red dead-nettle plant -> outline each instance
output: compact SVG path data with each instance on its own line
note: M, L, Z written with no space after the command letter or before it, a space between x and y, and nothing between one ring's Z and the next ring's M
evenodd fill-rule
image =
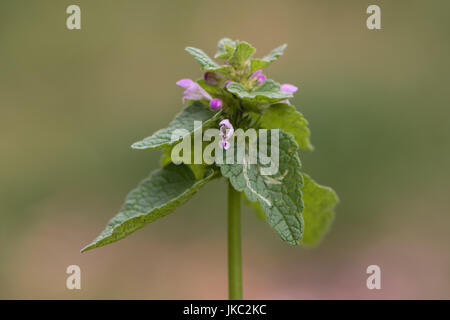
M280 84L266 77L262 70L282 55L286 45L279 46L263 58L252 58L256 49L245 41L233 41L226 38L219 41L215 58L225 60L224 64L218 64L201 50L191 47L185 48L200 64L204 72L201 80L182 79L176 84L184 89L183 103L187 105L167 127L132 145L134 149L162 149L161 168L156 170L129 194L121 210L108 224L105 230L90 244L84 248L83 252L120 240L142 227L168 214L192 197L199 189L212 180L223 177L228 183L228 241L229 299L242 299L241 245L240 210L241 198L256 211L257 215L267 221L283 241L293 245L311 245L317 243L329 227L334 216L334 208L338 200L333 189L319 185L302 171L299 154L303 150L312 151L308 123L290 102L298 87L290 84ZM269 174L263 170L269 165L259 157L249 162L248 153L254 143L263 149L277 155L276 171ZM191 149L191 138L214 128L217 134L209 134L210 145L201 144ZM258 133L243 139L243 153L238 144L233 140L239 133L250 131ZM261 133L267 133L270 138L261 139ZM231 162L228 155L231 150ZM222 158L227 153L227 159Z

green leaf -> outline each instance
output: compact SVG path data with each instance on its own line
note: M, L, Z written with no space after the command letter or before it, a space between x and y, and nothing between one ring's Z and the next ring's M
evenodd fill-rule
M228 38L224 38L219 41L218 46L218 51L215 55L215 58L222 59L229 59L231 56L236 46L235 42Z
M294 106L282 103L278 104L274 104L267 108L259 119L260 124L262 128L270 129L274 129L278 128L290 133L293 135L300 149L309 150L314 149L309 140L310 136L310 131L308 127L308 123L301 113L296 110Z
M256 49L248 43L244 41L243 42L239 42L236 46L230 58L229 57L229 62L233 65L239 68L243 66L248 59L255 53Z
M254 209L255 215L259 218L263 220L266 220L266 215L262 209L258 201L254 202L251 202L245 195L245 193L241 193L245 203L253 209Z
M186 164L191 170L194 174L196 179L201 179L205 174L205 173L208 169L208 165L204 164L195 164L192 159L191 163ZM173 162L172 161L171 155L173 147L177 144L170 146L164 148L160 159L160 163L161 167L163 167ZM193 159L194 151L194 145L192 145L192 157Z
M334 219L335 215L334 209L339 201L337 195L331 188L319 185L310 178L307 174L303 174L303 179L304 183L301 189L303 198L304 208L302 214L304 222L304 229L302 243L306 245L316 245L323 237L329 229ZM265 215L259 202L250 202L243 193L244 202L252 208L253 208L257 217L265 220Z
M280 84L272 80L266 80L261 84L250 91L247 91L241 84L234 82L227 85L227 90L232 93L236 94L240 98L254 103L269 104L277 102L288 99L293 97L292 93L282 91L280 88Z
M302 213L305 225L303 236L302 243L308 245L313 245L319 242L319 241L328 230L335 216L334 209L339 200L335 192L331 188L319 185L315 182L307 175L303 173L304 184L302 188L303 199L305 207L303 213Z
M251 73L264 68L271 64L273 62L277 60L277 58L283 54L284 50L287 46L287 44L284 44L272 50L268 55L261 59L252 59L250 65Z
M192 197L200 188L214 177L214 173L211 169L204 178L200 180L196 180L191 170L185 165L179 165L169 164L163 168L155 171L127 196L125 203L120 211L108 224L106 228L92 243L85 247L82 251L83 252L117 241L127 236L146 225L168 214Z
M229 66L222 66L213 61L205 52L200 49L195 48L191 47L187 47L185 50L193 56L197 62L201 65L204 70L213 72L215 71L225 73L229 71L231 67Z
M154 133L153 135L133 144L131 148L138 149L150 149L166 147L184 139L180 136L178 140L172 141L172 134L175 130L180 129L188 130L186 135L192 134L196 130L201 130L201 128L194 128L194 121L202 121L203 123L202 127L205 128L211 126L219 117L222 111L216 113L206 106L198 102L194 102L193 104L188 106L179 113L169 125L167 128L161 129Z
M204 80L198 80L197 82L200 86L200 87L204 89L207 93L216 98L219 97L224 96L226 93L224 89L216 85L213 85L209 84Z
M294 245L299 244L302 238L303 228L303 219L301 214L303 207L301 188L303 184L302 175L300 171L301 165L298 153L298 147L292 135L279 129L279 169L277 174L271 176L261 175L261 168L266 167L260 163L254 164L249 164L247 159L241 164L236 161L232 164L219 164L223 176L228 178L234 188L240 192L244 192L249 201L253 202L258 201L263 211L266 215L266 219L270 226L278 233L282 240ZM270 149L271 140L268 136L267 140ZM235 156L237 153L237 149L235 144Z

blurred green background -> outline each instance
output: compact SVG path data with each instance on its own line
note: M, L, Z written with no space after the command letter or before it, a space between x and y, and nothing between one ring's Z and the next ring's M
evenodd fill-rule
M300 86L293 102L309 121L315 152L302 154L304 169L320 183L334 187L341 199L333 228L318 248L309 249L282 244L277 235L248 209L243 211L244 297L250 299L379 298L450 298L450 184L449 67L450 3L446 1L234 1L113 1L1 0L0 9L0 298L73 298L218 299L227 298L226 243L226 189L224 181L216 181L201 190L195 198L174 213L114 244L82 254L78 251L101 232L109 219L118 211L127 192L159 165L159 151L133 151L129 145L167 124L181 108L182 89L175 86L177 79L201 77L198 64L183 49L187 46L200 47L213 56L217 41L224 36L253 43L260 57L284 42L289 44L284 56L266 70L271 79ZM78 3L82 12L82 31L66 30L66 6ZM371 4L381 5L383 30L371 31L366 28L366 9ZM82 290L66 290L66 267L73 264L81 266ZM382 271L382 290L366 289L366 266L378 264Z

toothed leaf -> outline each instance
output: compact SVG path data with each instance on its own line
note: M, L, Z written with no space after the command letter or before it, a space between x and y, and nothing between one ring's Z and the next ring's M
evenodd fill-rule
M191 170L185 165L169 164L163 168L156 170L135 189L131 191L127 197L124 205L120 211L108 224L105 230L90 244L81 250L83 252L106 245L124 238L144 226L170 213L189 199L206 183L212 179L214 175L212 169L207 173L203 179L197 180Z
M192 104L185 108L182 112L177 115L167 128L161 129L156 132L152 135L144 139L133 144L131 148L138 149L148 149L161 148L172 145L177 142L182 140L184 136L172 141L172 133L178 129L186 130L187 135L192 134L196 130L201 130L201 128L194 128L194 121L202 121L202 127L206 128L212 125L219 117L222 111L216 112L213 111L208 107L199 102L195 102Z

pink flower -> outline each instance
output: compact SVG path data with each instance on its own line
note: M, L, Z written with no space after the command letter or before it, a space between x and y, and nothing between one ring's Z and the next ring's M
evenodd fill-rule
M228 119L224 119L219 123L220 127L219 132L220 130L221 141L219 142L219 146L224 149L227 150L230 146L230 144L228 140L231 138L234 133L234 129L232 125Z
M255 80L259 83L258 84L264 83L262 82L266 81L266 77L262 72L262 70L257 70L251 75L249 79L251 80Z
M229 84L233 82L234 81L226 81L225 83L225 87Z
M282 84L280 87L281 90L285 92L291 93L295 93L298 89L296 86L289 84ZM290 101L287 99L280 102L283 103L290 104Z
M216 110L220 109L220 107L221 109L223 104L221 100L217 98L211 100L209 106L210 104L211 109Z
M175 83L179 86L185 88L184 95L182 99L183 104L186 100L199 100L206 99L210 101L213 99L203 88L201 88L199 84L190 79L183 79Z
M289 84L282 84L280 87L281 90L285 92L291 93L295 93L298 89L296 86Z

